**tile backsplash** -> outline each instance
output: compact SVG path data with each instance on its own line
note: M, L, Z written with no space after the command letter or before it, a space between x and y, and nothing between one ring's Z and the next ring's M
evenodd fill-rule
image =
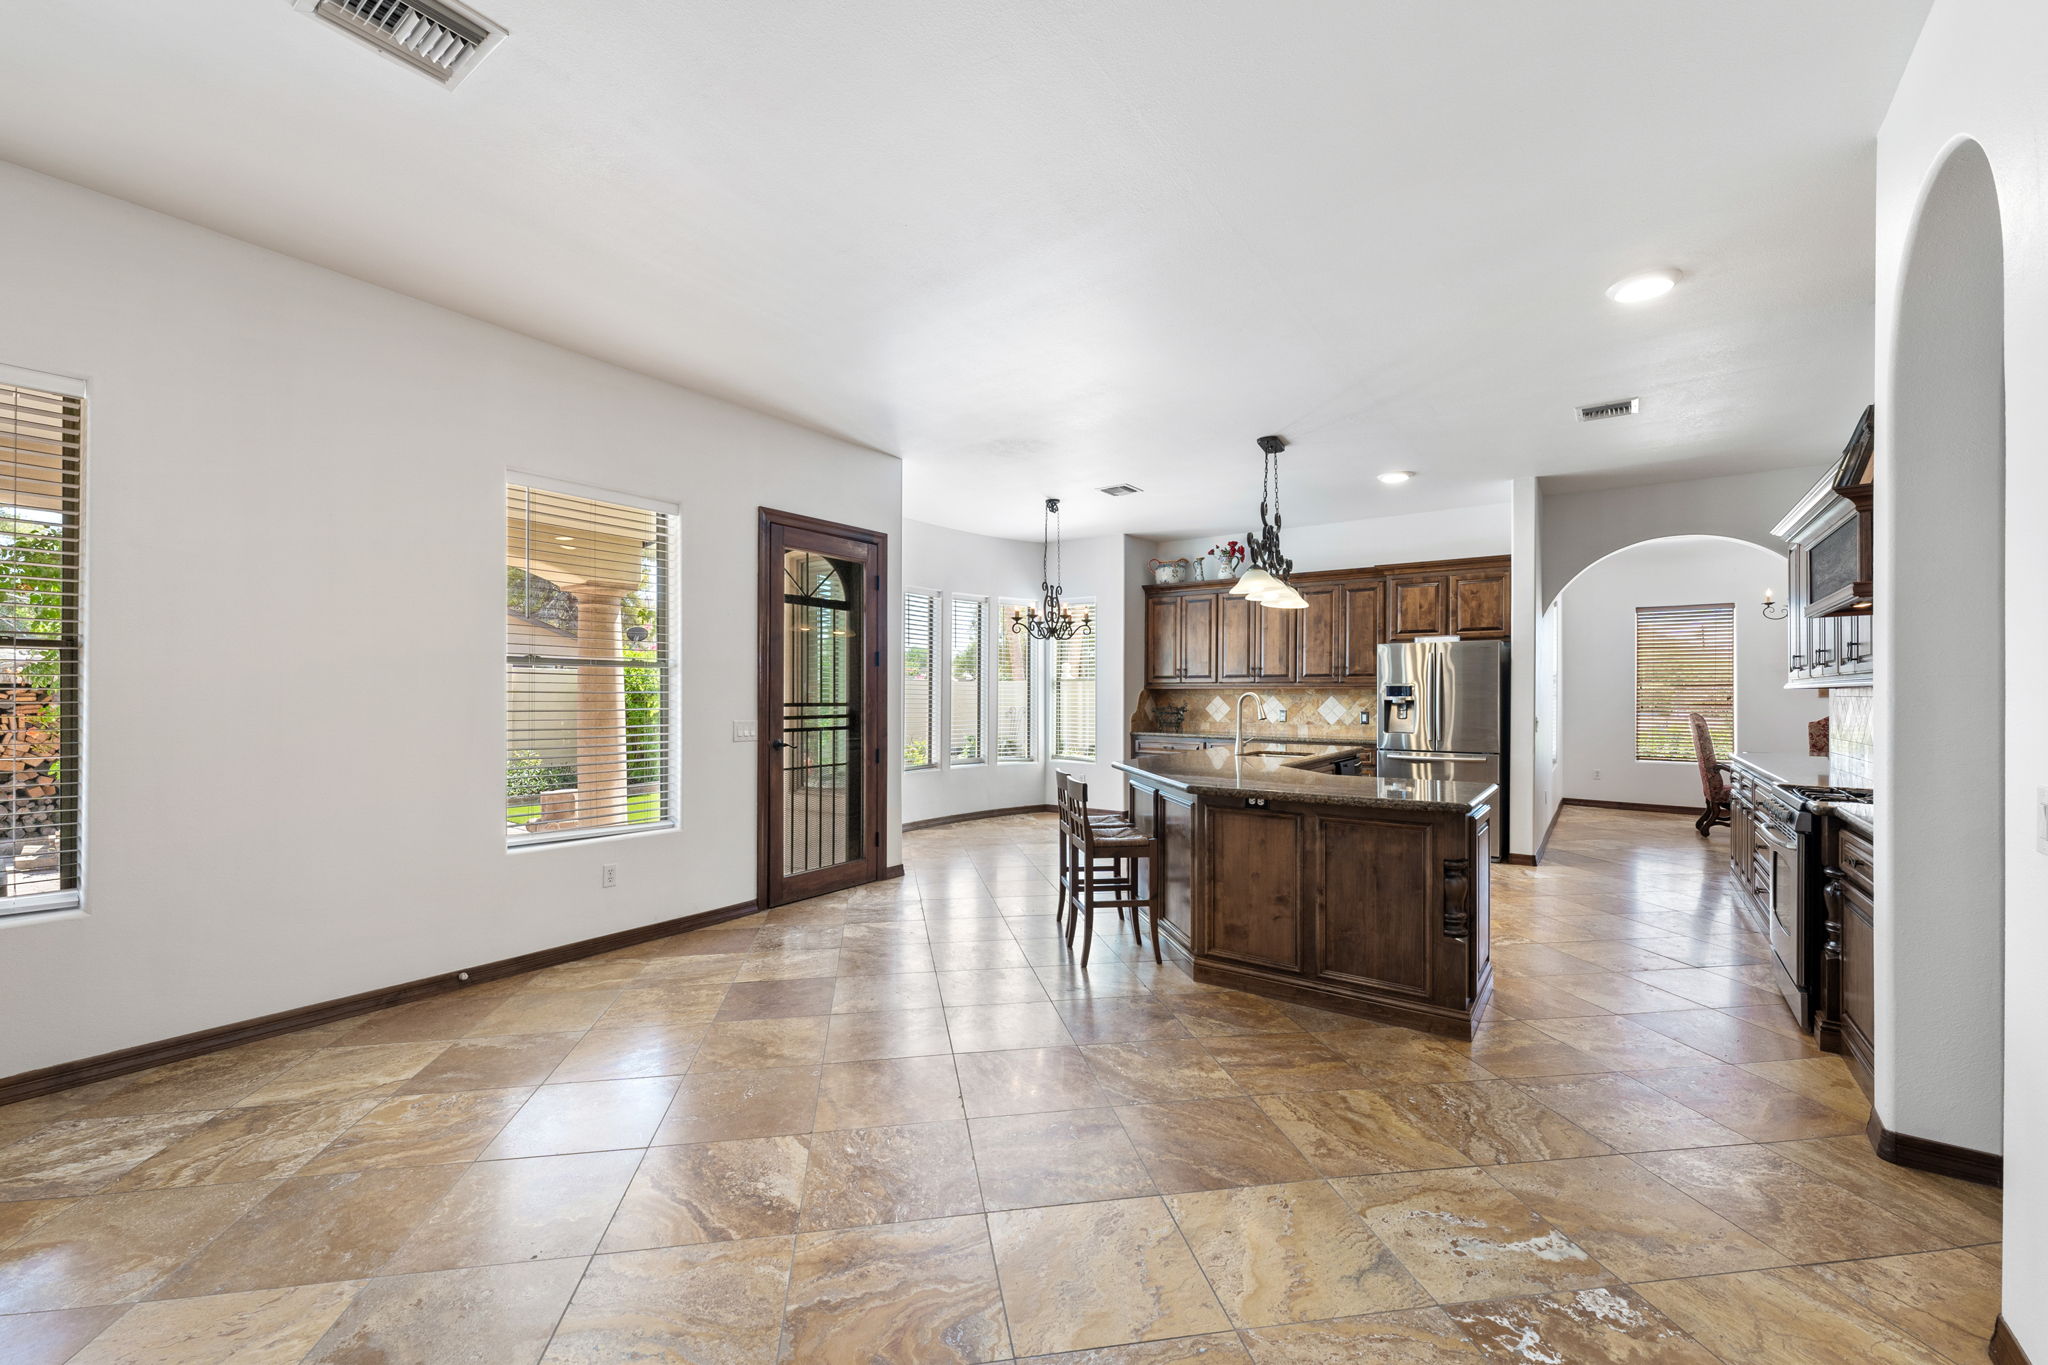
M1847 689L1835 688L1829 694L1829 781L1837 786L1866 788L1873 786L1874 734L1874 693L1868 688Z
M1350 743L1370 743L1375 737L1374 727L1368 718L1377 706L1375 690L1340 686L1325 687L1289 686L1285 687L1148 690L1142 693L1130 724L1132 732L1157 732L1173 729L1186 734L1222 736L1234 734L1234 706L1241 691L1252 690L1284 707L1288 716L1285 722L1256 722L1252 706L1246 706L1245 734L1271 738L1318 739ZM1185 707L1183 724L1173 728L1160 711Z

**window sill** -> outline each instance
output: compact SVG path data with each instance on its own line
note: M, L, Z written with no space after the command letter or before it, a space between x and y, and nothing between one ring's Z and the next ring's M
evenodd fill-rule
M583 831L568 831L531 838L507 845L507 854L518 854L602 841L641 838L675 832L680 828L679 821L669 820L637 827Z
M80 918L84 916L82 892L68 891L20 898L0 906L0 928L45 923L61 919Z

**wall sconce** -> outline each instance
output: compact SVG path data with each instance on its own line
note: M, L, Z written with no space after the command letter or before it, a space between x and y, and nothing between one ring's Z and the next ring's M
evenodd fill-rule
M1764 617L1773 620L1781 620L1786 618L1789 610L1786 605L1776 603L1774 592L1771 588L1765 588L1761 610Z

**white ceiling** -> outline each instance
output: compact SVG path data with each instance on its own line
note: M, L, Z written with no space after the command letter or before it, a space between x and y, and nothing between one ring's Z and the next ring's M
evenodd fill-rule
M903 456L908 516L989 533L1036 537L1042 496L1068 496L1068 532L1198 533L1255 517L1258 435L1285 432L1288 521L1303 524L1501 500L1514 475L1562 475L1586 483L1816 464L1838 448L1871 392L1871 181L1875 130L1929 0L1450 0L481 0L513 34L458 90L447 91L276 0L9 0L0 47L0 156L660 377L722 395ZM1601 290L1624 273L1670 264L1688 273L1677 293L1636 310L1608 303ZM1641 418L1581 427L1572 405L1636 395ZM1115 501L1088 490L1122 480L1147 492ZM1423 474L1399 490L1371 478L1389 467Z

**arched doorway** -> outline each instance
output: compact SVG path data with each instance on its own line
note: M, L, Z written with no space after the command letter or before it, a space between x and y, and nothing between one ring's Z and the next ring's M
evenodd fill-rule
M1892 1136L1989 1153L2001 1151L2003 1034L2004 610L2004 288L2001 217L1992 171L1981 146L1965 140L1949 150L1932 176L1911 235L1900 287L1889 407L1879 407L1875 632L1883 661L1876 683L1877 774L1876 1117Z
M1538 784L1552 783L1553 798L1577 803L1698 809L1700 783L1688 742L1684 762L1644 761L1639 743L1634 651L1638 611L1726 604L1732 608L1734 693L1719 745L1772 752L1805 750L1807 723L1826 713L1817 693L1785 689L1787 634L1783 623L1765 618L1760 609L1765 590L1785 598L1787 563L1782 548L1728 536L1700 534L1652 537L1609 552L1574 575L1543 614L1539 659L1554 663L1538 681L1539 707Z

